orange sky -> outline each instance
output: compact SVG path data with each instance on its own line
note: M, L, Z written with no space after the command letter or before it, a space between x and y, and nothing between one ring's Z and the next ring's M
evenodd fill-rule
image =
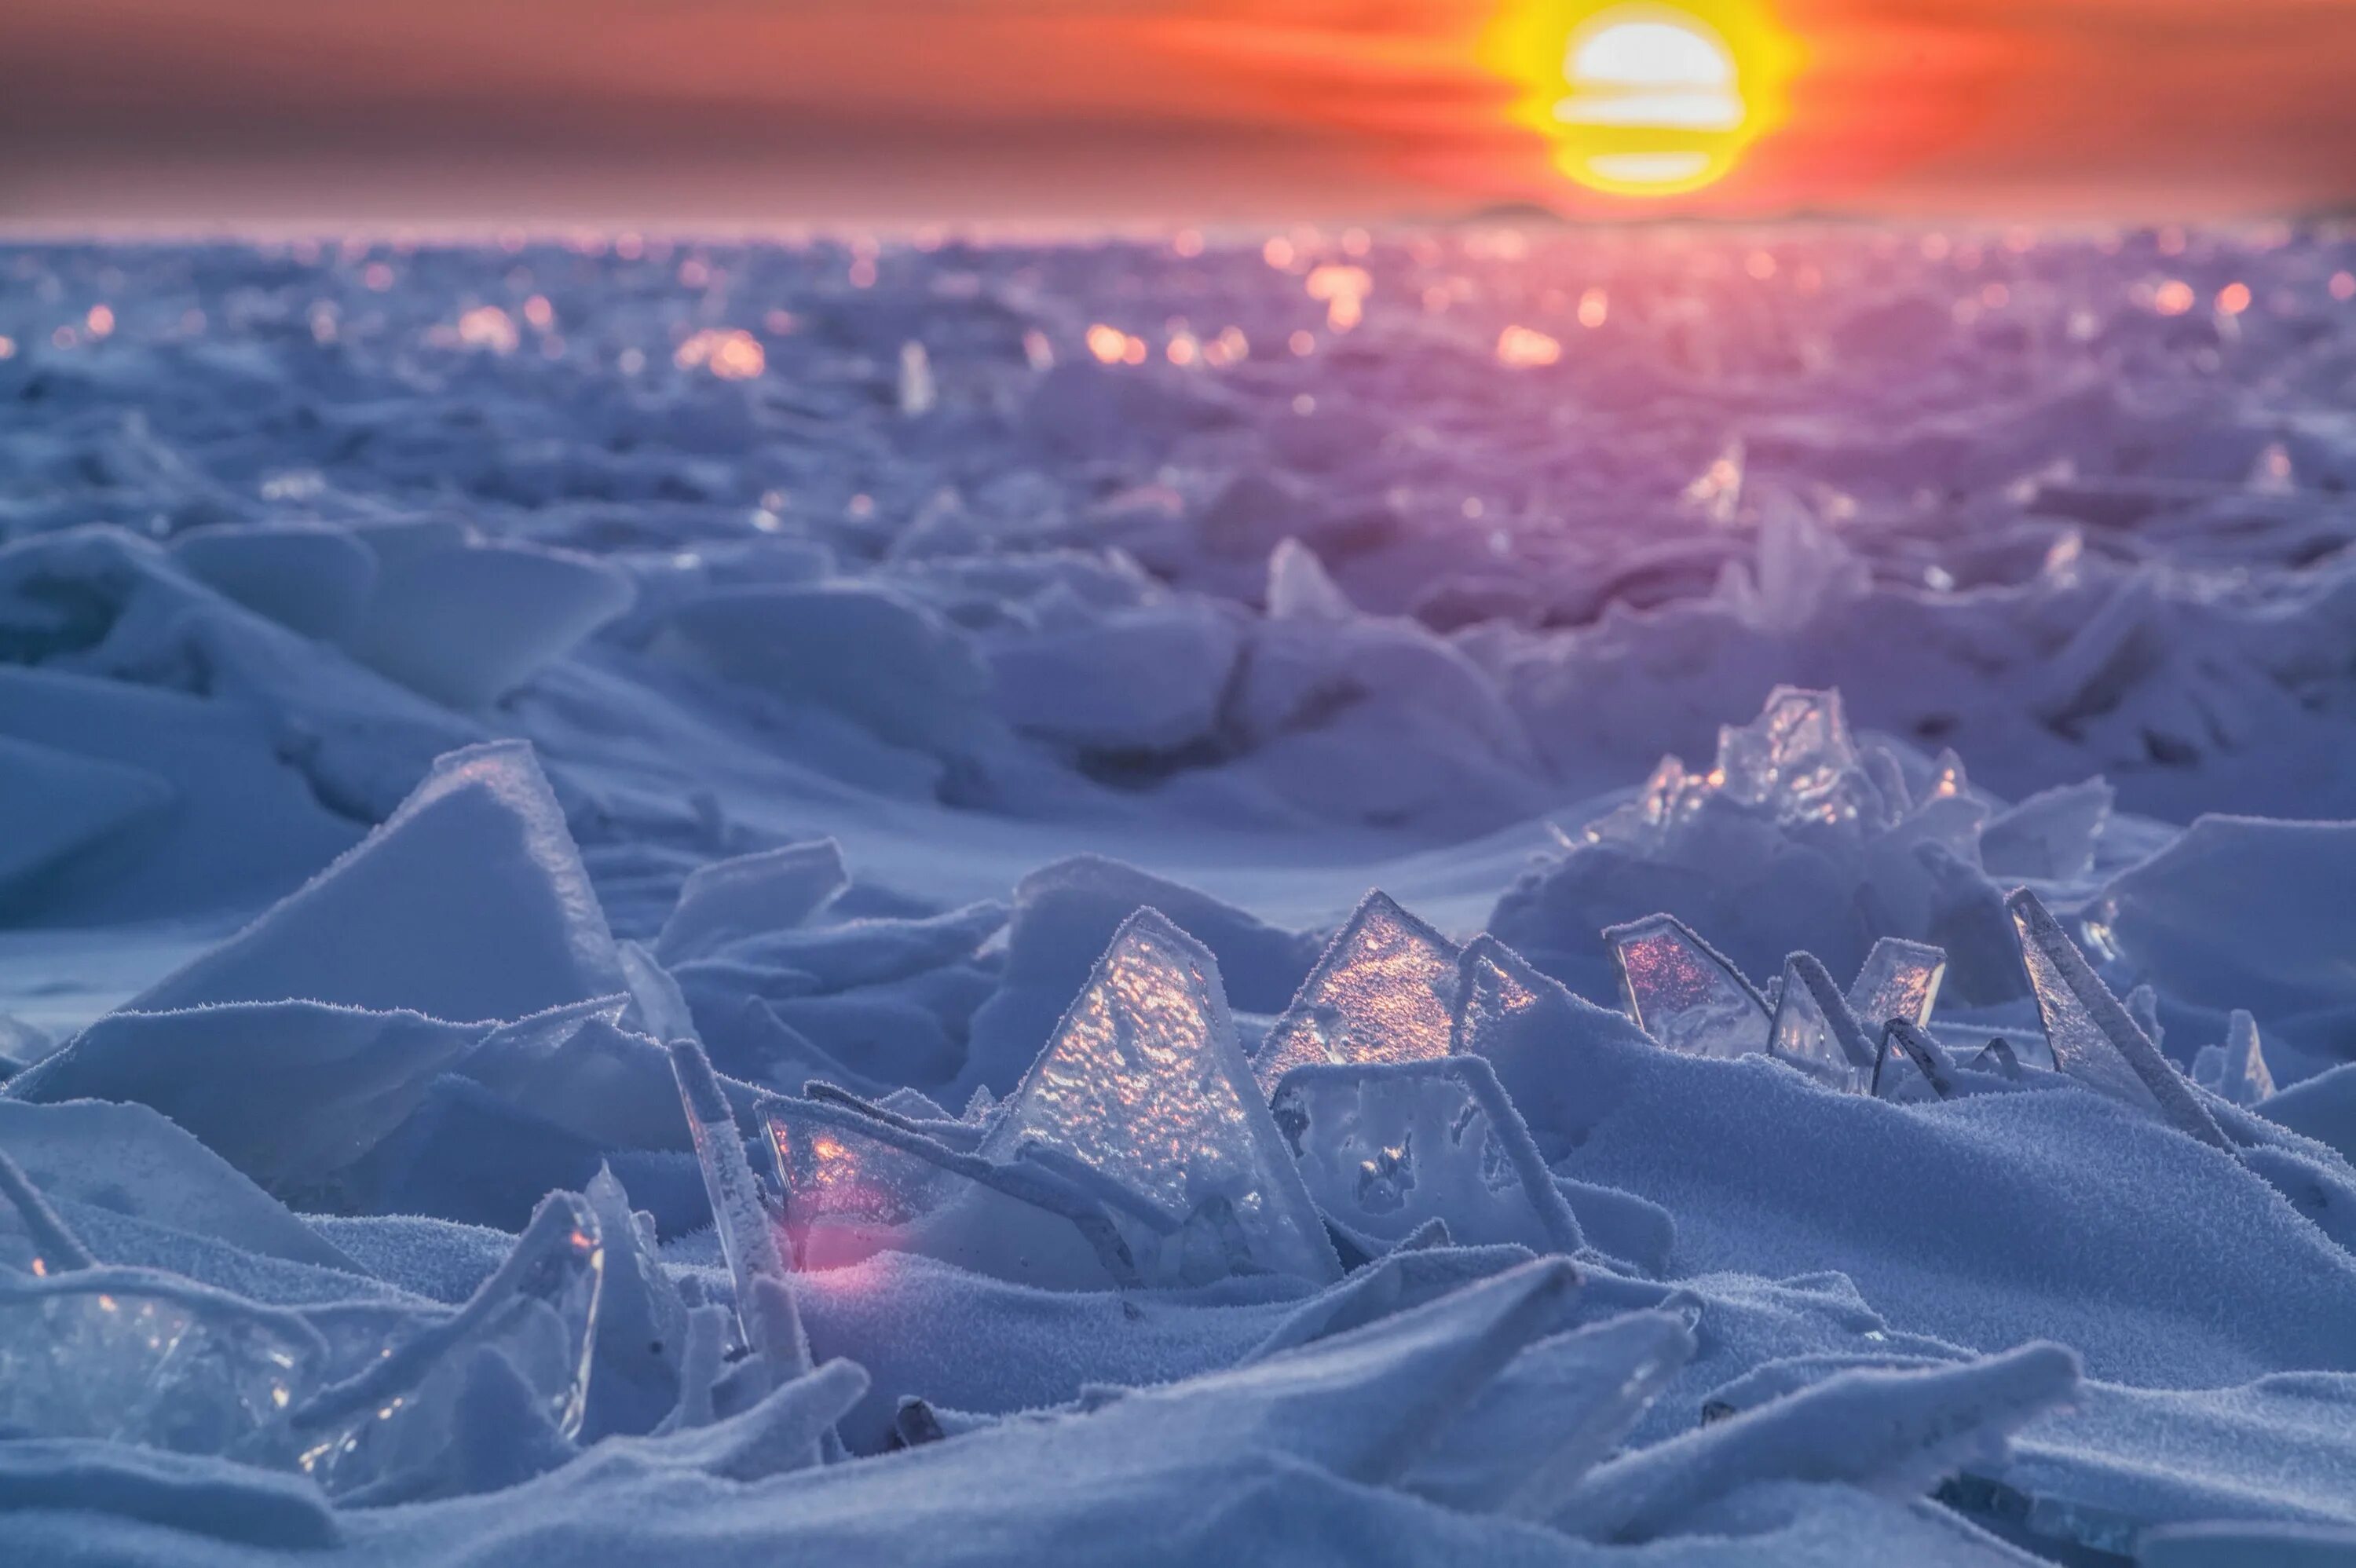
M1491 201L1540 197L1584 213L1643 210L1565 187L1505 112L1514 90L1475 63L1492 8L1453 0L862 0L855 6L771 0L8 0L0 6L0 222L766 221L1001 218L1208 219L1458 213ZM2356 196L2355 0L1772 0L1805 60L1789 87L1790 118L1718 187L1683 201L1697 211L2201 216L2335 207Z

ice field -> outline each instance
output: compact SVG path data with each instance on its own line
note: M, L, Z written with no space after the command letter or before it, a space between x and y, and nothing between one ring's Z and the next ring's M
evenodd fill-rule
M0 1561L61 1564L1454 1563L2356 1564L2356 234L2330 229L1593 229L1502 224L1426 229L694 241L644 238L0 247Z

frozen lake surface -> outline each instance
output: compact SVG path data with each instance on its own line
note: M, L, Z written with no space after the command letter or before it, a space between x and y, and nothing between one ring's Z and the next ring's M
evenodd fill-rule
M861 1562L2259 1563L2356 1557L2356 267L2338 231L1488 229L1023 239L0 247L0 1504L37 1562L734 1563L793 1552Z

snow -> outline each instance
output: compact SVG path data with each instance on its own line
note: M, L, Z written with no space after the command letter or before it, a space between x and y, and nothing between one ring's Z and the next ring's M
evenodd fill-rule
M1365 321L1344 334L1255 237L885 244L855 285L841 241L0 247L0 1535L27 1563L453 1564L857 1563L2226 1563L2344 1560L2356 1525L2356 518L2348 236L2315 224L2260 232L1955 235L1376 229ZM2183 278L2201 301L2241 281L2251 308L2158 315L2154 280ZM1498 366L1508 325L1562 337L1554 365ZM757 341L765 369L736 379L702 333ZM111 336L52 336L105 302Z

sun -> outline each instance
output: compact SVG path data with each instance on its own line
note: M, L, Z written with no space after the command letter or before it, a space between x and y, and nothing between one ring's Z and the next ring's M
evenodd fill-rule
M1783 88L1796 59L1796 49L1756 0L1699 0L1686 5L1586 0L1519 0L1500 16L1484 42L1484 62L1519 88L1511 118L1545 138L1556 170L1582 187L1617 196L1659 198L1695 191L1725 178L1751 144L1783 122Z

